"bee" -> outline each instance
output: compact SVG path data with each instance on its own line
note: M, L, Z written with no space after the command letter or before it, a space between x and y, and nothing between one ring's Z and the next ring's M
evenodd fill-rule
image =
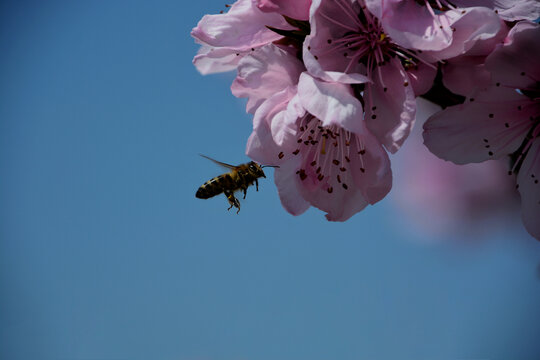
M206 158L223 167L230 170L230 171L209 180L199 187L195 196L202 199L207 199L223 193L226 197L230 206L229 205L228 211L234 206L237 210L237 215L240 210L240 203L233 193L239 190L243 191L243 199L246 199L247 190L249 186L255 183L256 187L256 191L258 191L258 178L266 177L262 167L278 167L276 166L262 166L253 161L236 166L221 162L201 154L202 157Z

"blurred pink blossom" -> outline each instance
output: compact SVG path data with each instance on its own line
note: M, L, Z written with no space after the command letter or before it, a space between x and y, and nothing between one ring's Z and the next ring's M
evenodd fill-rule
M513 225L519 205L515 184L505 171L507 164L501 160L488 161L480 164L457 165L453 163L444 161L431 154L422 143L422 125L428 116L439 110L438 106L427 101L418 99L418 127L414 129L409 139L399 153L393 157L395 180L390 198L403 216L402 222L434 239L446 235L481 235L499 231L510 223Z
M432 116L424 126L424 137L426 146L440 158L462 164L509 157L513 164L509 174L516 174L517 187L521 195L522 217L526 228L535 238L540 239L540 60L540 25L524 21L517 24L509 33L504 44L499 45L486 59L486 69L491 72L493 85L471 97L464 104L451 107Z

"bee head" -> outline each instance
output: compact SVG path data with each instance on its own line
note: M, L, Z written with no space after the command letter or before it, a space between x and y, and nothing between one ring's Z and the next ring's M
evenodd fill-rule
M254 175L258 177L262 177L266 178L265 174L260 165L253 161L252 160L249 164L249 171Z

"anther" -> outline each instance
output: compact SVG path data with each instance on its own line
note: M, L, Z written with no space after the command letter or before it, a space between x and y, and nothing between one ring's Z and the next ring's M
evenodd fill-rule
M278 158L281 159L284 157L284 154L285 153L281 152L278 154Z
M333 192L333 188L331 187L330 186L327 190L328 193L332 193Z
M297 149L293 152L291 152L295 155L297 155L300 151L300 149Z
M331 162L333 162L333 164L338 165L340 164L339 160L335 159Z
M343 182L342 186L346 191L348 188L348 186L344 183Z

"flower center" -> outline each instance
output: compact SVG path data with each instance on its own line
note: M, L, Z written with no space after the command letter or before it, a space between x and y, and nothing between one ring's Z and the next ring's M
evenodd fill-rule
M323 188L330 194L336 189L348 190L350 185L353 181L353 171L366 172L364 157L366 153L366 149L360 137L338 126L323 127L321 121L307 113L304 117L298 119L297 147L291 154L302 157L301 166L296 173L302 182L309 182L308 186ZM281 160L284 156L282 151L278 156Z
M336 36L327 38L325 48L320 49L313 55L317 59L321 56L327 56L331 57L342 56L347 59L347 64L344 70L339 70L346 73L356 71L359 63L366 71L369 78L376 67L384 65L390 58L398 57L404 66L409 67L418 65L418 62L424 62L429 65L434 66L421 59L420 52L406 49L394 43L385 33L378 19L367 10L363 0L358 0L354 3L343 0L335 0L335 4L342 12L340 16L326 13L325 9L319 9L320 16L336 26ZM348 21L342 21L343 14Z

